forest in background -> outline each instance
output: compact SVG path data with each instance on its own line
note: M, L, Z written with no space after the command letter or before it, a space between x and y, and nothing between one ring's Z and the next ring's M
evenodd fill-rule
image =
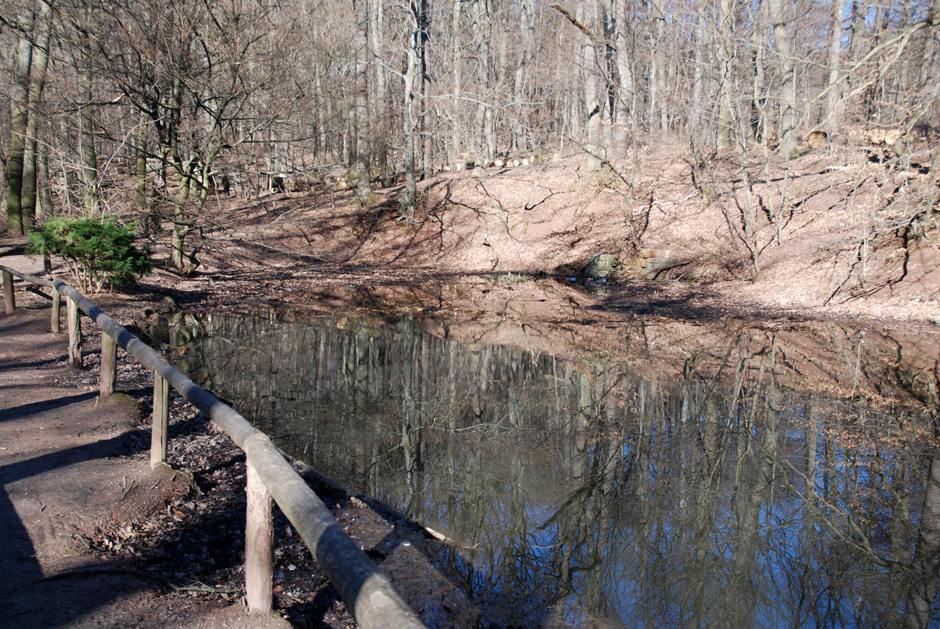
M627 182L638 147L666 143L687 145L694 176L718 155L787 163L808 133L831 142L891 144L896 161L920 146L937 144L939 83L933 75L940 41L940 0L881 3L870 0L795 1L578 0L556 3L522 0L297 1L255 0L4 0L0 5L0 90L7 107L0 108L7 234L21 234L51 215L83 216L137 209L147 232L172 219L171 263L182 271L197 264L199 217L212 190L256 195L260 190L307 186L340 167L365 205L376 186L403 181L400 215L410 217L420 201L416 181L447 167L482 165L514 158L540 160L555 152L583 152L591 169L611 169ZM934 225L937 151L928 165L931 182L917 207L903 218L921 234Z

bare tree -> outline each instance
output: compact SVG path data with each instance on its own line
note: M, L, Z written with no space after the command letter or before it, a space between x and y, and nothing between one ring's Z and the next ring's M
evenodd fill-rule
M461 32L462 0L453 0L451 18L451 84L452 88L449 120L451 127L451 137L448 157L452 162L456 162L463 149L460 118L462 99L462 57Z
M841 52L843 40L844 0L833 0L828 53L828 68L826 128L830 136L841 128L841 103L842 99L841 76Z
M635 119L635 105L634 66L632 50L633 42L631 24L631 3L627 0L618 0L607 13L615 19L614 40L616 55L617 83L615 109L614 158L623 159L628 148L628 138L636 138Z
M515 71L513 91L514 105L512 124L512 149L524 151L528 148L526 113L528 109L529 91L528 81L533 61L536 11L536 5L534 0L523 0L519 6L520 13L519 26L521 45L521 50L518 56L518 64Z
M10 136L7 181L7 230L10 235L20 235L24 233L24 220L22 208L22 186L27 133L29 94L29 80L33 49L30 34L34 21L32 12L24 8L17 18L18 41L16 49L13 81L10 92Z
M361 205L367 204L371 195L370 172L369 130L368 109L367 60L368 54L369 4L367 0L354 0L354 9L356 16L355 58L355 76L354 123L356 138L356 157L355 161L358 178L357 193L357 199Z
M195 228L208 194L214 166L219 156L270 126L271 117L253 118L248 110L252 100L275 88L291 57L278 47L288 27L274 28L278 15L274 7L262 2L234 3L196 3L154 0L125 0L119 3L101 3L94 8L94 21L73 20L76 29L83 34L89 57L98 73L110 80L118 91L137 111L146 115L154 132L159 169L171 171L177 183L171 199L173 221L171 265L182 272L192 272L198 265L199 242L187 252L184 241Z
M420 9L417 0L411 0L409 7L409 20L406 69L404 75L404 133L405 137L404 152L405 187L401 211L403 217L407 215L409 222L414 220L417 199L416 182L416 161L418 120L417 115L418 82L420 78L420 48L423 35L421 26Z
M49 56L49 46L53 15L50 5L40 1L35 22L35 38L30 69L28 97L28 118L26 128L25 148L23 158L22 203L22 215L24 231L30 231L35 224L38 181L39 132L41 119L41 105Z
M719 150L728 149L731 144L731 135L734 125L732 118L732 100L734 65L734 42L732 25L733 21L732 4L731 0L720 0L718 9L716 46L715 44L718 78L718 111L716 137L716 145Z
M588 166L590 170L598 170L606 157L601 138L601 124L604 106L598 83L598 69L602 67L603 54L598 50L605 44L605 39L597 30L599 19L599 4L590 0L582 0L577 5L575 15L558 3L550 5L567 18L569 22L583 34L578 57L583 87L581 104L585 113L580 115L586 117L586 127L585 148L588 155Z
M796 109L796 78L794 72L795 67L792 48L789 10L791 3L780 0L767 0L773 27L774 47L780 74L780 106L781 110L779 134L779 152L783 155L791 158L795 153L798 136Z
M385 34L385 10L383 0L371 0L372 4L369 9L369 51L370 67L369 84L370 112L372 127L372 136L374 159L384 180L389 171L389 138L387 137L389 130L386 107L387 93L387 70L384 62L385 54L384 40Z
M93 132L94 122L92 113L94 97L92 73L91 68L80 61L81 57L73 54L76 64L75 68L80 89L79 98L80 126L79 135L80 139L81 169L84 181L84 207L87 214L94 215L100 211L99 174L95 133Z
M490 99L491 65L492 24L488 0L472 0L470 8L473 32L473 45L477 55L477 74L476 79L477 93L475 97L476 105L476 113L474 129L474 148L478 162L483 163L491 159L496 151L493 104Z

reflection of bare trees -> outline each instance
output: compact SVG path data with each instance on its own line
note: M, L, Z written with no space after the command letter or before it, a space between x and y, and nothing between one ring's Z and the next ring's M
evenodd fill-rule
M913 582L907 592L904 620L907 627L924 627L929 625L932 619L937 619L931 614L937 588L937 575L940 568L940 458L935 456L930 462L921 514L921 522L917 535L917 543L914 557Z
M594 354L575 364L510 348L456 344L422 333L413 319L390 323L348 319L337 325L286 324L272 319L210 317L202 330L179 337L207 358L201 373L244 413L284 440L286 447L326 473L399 508L460 542L446 555L469 593L510 603L491 614L506 623L595 622L666 626L927 626L936 608L940 543L940 454L923 436L934 416L898 406L871 407L861 400L790 390L797 350L783 331L728 329L723 347L692 354L676 381L645 373L641 363L610 363ZM856 372L871 381L879 369L864 357L870 341L847 332L842 335L846 379L835 390L851 391ZM937 376L922 370L912 379L900 364L882 372L885 389L903 381L930 406Z

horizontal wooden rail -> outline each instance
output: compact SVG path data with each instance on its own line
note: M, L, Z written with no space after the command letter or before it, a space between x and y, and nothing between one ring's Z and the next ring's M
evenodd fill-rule
M0 271L2 271L2 276L6 313L9 314L15 311L15 300L12 279L15 276L23 280L36 285L55 289L52 281L32 276L0 264ZM52 297L53 299L51 329L53 333L58 333L60 324L60 312L61 296L58 291L52 290Z
M54 287L54 281L36 277L25 273L20 272L12 268L0 264L0 268L4 273L8 273L30 283L41 286L48 287Z
M304 541L353 614L358 624L365 629L393 627L425 627L419 618L401 597L388 579L344 532L325 505L282 455L267 436L253 427L245 418L210 392L200 387L72 287L59 280L50 281L30 276L1 265L0 270L37 285L49 287L66 298L99 326L103 333L115 341L117 345L153 372L159 380L167 383L192 405L207 415L214 424L226 432L245 453L250 468ZM272 567L251 565L252 556L268 557L263 561L270 562L270 553L246 552L246 582L258 582L258 572L270 575ZM271 520L263 513L265 500L253 497L248 502L259 505L260 514L248 513L249 526L256 531L258 522ZM270 593L270 576L261 587Z

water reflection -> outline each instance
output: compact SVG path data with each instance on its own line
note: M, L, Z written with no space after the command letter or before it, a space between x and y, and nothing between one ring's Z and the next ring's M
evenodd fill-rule
M661 373L624 355L563 360L510 347L454 343L423 332L412 318L392 322L351 318L325 323L257 317L212 315L179 321L172 329L181 357L195 378L227 399L291 453L357 491L372 495L459 542L445 557L469 594L481 600L512 603L487 609L494 624L677 627L929 626L940 618L936 589L940 551L940 462L934 413L889 398L918 400L936 409L937 370L912 371L896 360L894 381L878 380L882 401L876 403L810 390L776 330L730 329L712 353L695 350L673 374ZM859 341L851 389L869 368Z

